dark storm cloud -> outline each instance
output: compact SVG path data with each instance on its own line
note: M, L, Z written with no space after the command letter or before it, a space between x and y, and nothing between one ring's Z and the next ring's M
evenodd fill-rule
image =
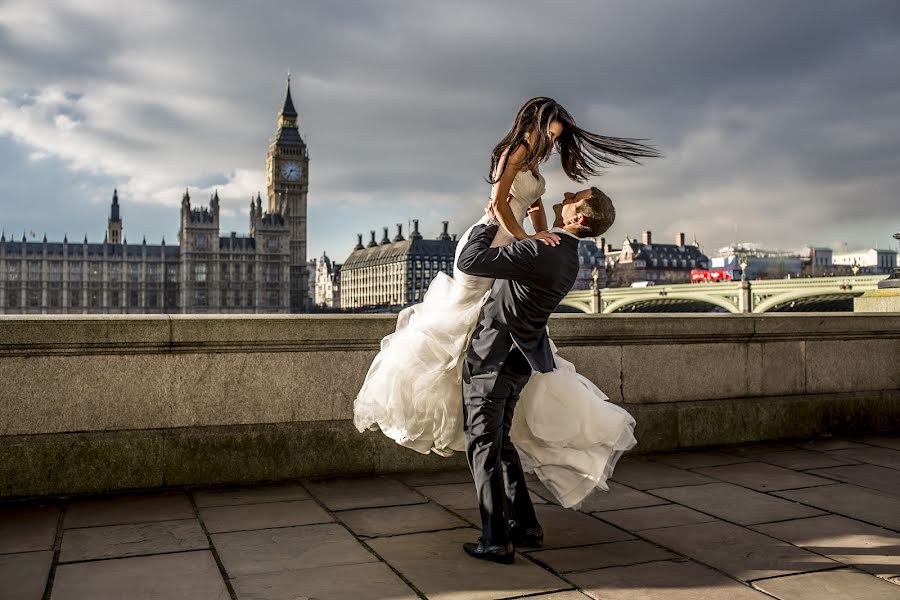
M651 228L667 240L676 229L695 233L708 251L737 238L784 246L841 239L870 244L874 231L900 219L900 79L893 74L900 61L900 6L894 1L742 1L700 0L672 2L529 1L428 3L373 0L369 2L213 2L124 4L115 10L52 9L55 35L40 44L0 23L0 99L56 83L79 96L74 105L109 102L82 126L99 152L119 153L124 160L103 166L112 183L133 178L137 190L174 190L194 181L218 185L237 170L260 172L281 98L284 70L294 70L294 94L311 154L310 246L343 258L355 238L351 234L418 217L431 223L450 218L458 232L479 215L489 187L484 182L490 150L509 126L523 99L550 94L566 105L583 127L608 134L651 138L667 155L642 167L616 168L594 181L611 192L622 210L611 238ZM266 183L232 185L241 194L223 201L235 211L232 228L244 229L246 196ZM580 186L561 179L555 157L544 169L550 178L547 201ZM173 216L163 211L159 221L171 232ZM0 184L13 175L0 169Z

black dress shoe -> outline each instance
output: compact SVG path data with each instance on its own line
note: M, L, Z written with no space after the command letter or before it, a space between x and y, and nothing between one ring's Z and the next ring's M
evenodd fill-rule
M518 547L535 548L539 548L543 546L543 531L540 525L532 528L523 528L516 525L510 526L510 538L514 546Z
M466 553L476 558L504 564L513 564L514 560L515 552L511 543L501 544L490 544L483 538L479 538L479 543L464 543L463 547Z

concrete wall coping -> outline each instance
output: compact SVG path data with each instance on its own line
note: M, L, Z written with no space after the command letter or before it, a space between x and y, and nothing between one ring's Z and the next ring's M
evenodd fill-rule
M127 352L226 352L231 349L273 351L377 350L382 338L394 330L397 315L8 315L0 316L0 355L85 354ZM554 315L550 321L550 335L559 346L599 346L677 342L683 344L699 343L873 338L900 339L900 313L836 313L791 314L585 315Z

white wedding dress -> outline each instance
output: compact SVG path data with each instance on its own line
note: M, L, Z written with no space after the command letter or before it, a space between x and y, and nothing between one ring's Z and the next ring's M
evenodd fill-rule
M378 429L398 443L422 453L433 452L445 456L464 449L461 373L468 342L493 280L464 274L454 267L453 279L441 272L433 279L421 303L406 308L399 313L395 332L385 337L354 403L354 422L359 432ZM608 401L608 397L586 378L576 373L573 364L560 357L551 341L556 368L552 373L533 372L518 401L510 436L518 451L525 471L534 472L562 507L577 508L594 489L609 490L606 482L621 454L635 445L633 417L624 409ZM544 179L526 171L518 172L512 184L510 205L517 221L522 222L530 205L544 193ZM491 247L506 245L515 239L501 226ZM469 237L471 227L461 236L456 251L456 258Z

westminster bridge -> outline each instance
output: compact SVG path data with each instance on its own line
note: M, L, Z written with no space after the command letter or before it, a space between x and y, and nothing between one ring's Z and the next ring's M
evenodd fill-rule
M605 314L628 311L643 312L705 312L758 313L775 312L794 303L848 301L864 292L877 289L877 283L887 275L862 275L858 276L783 279L687 284L667 284L638 288L607 288L572 291L559 305L569 311L593 314ZM691 310L677 310L679 306L690 306Z

